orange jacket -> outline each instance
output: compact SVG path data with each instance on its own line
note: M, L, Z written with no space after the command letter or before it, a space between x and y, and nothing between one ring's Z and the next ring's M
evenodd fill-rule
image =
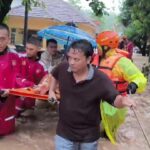
M122 94L126 94L127 89L128 85L128 81L127 83L123 78L121 78L118 76L114 75L114 72L113 74L112 70L114 66L120 58L124 57L124 56L118 53L117 55L114 55L107 58L100 62L100 65L98 65L99 61L99 57L100 56L96 55L95 56L93 59L93 60L92 64L96 66L99 70L105 73L113 82L116 89Z

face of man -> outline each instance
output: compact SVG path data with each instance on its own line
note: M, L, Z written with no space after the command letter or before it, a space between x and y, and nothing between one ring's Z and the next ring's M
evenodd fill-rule
M51 42L49 43L48 44L47 49L50 55L55 55L57 51L57 44Z
M7 46L10 40L9 36L8 31L4 29L0 29L0 52L3 52Z
M68 62L72 72L75 73L81 72L86 69L88 64L90 63L91 57L89 57L87 58L82 51L75 49L73 49L71 48L68 53L67 55L68 57Z
M26 52L28 57L36 57L38 52L38 47L37 46L30 43L27 43L26 48Z

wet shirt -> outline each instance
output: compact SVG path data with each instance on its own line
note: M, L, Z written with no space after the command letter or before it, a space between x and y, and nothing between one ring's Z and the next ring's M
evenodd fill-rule
M59 119L57 129L57 134L63 137L73 141L80 142L90 142L94 141L98 139L100 135L99 136L100 130L99 132L100 120L100 102L102 99L108 101L111 105L114 101L114 100L118 94L113 85L106 75L99 71L94 69L91 65L89 68L89 73L87 79L83 81L76 83L76 82L70 69L67 62L63 62L55 68L52 72L52 74L57 81L58 79L59 85L61 98L59 110Z

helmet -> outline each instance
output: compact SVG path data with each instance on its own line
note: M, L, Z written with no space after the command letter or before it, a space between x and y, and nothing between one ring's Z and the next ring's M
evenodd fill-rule
M99 33L96 38L97 44L99 44L101 46L106 46L110 48L117 48L119 43L119 36L116 32L112 31L105 31L100 33Z

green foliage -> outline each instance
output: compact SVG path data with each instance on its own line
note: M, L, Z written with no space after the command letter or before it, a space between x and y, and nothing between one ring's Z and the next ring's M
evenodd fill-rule
M0 0L0 23L2 23L5 17L9 11L10 9L11 4L13 0L6 0L8 1L4 0Z
M4 5L2 0L0 0L0 8Z
M123 24L123 25L127 27L126 31L125 29L125 34L130 38L139 46L143 53L143 55L145 55L145 51L146 49L147 43L150 33L149 26L150 28L150 4L149 0L125 0L123 4L123 6L121 10L120 20Z
M5 16L4 21L3 19L3 23L7 24L8 22L8 16Z
M100 16L100 17L104 15L108 15L108 12L106 10L105 4L102 2L98 0L85 0L90 2L89 5L95 14L96 16Z
M22 3L25 7L27 4L28 10L32 10L31 9L32 6L36 7L40 6L45 7L46 4L42 1L36 0L22 0Z

